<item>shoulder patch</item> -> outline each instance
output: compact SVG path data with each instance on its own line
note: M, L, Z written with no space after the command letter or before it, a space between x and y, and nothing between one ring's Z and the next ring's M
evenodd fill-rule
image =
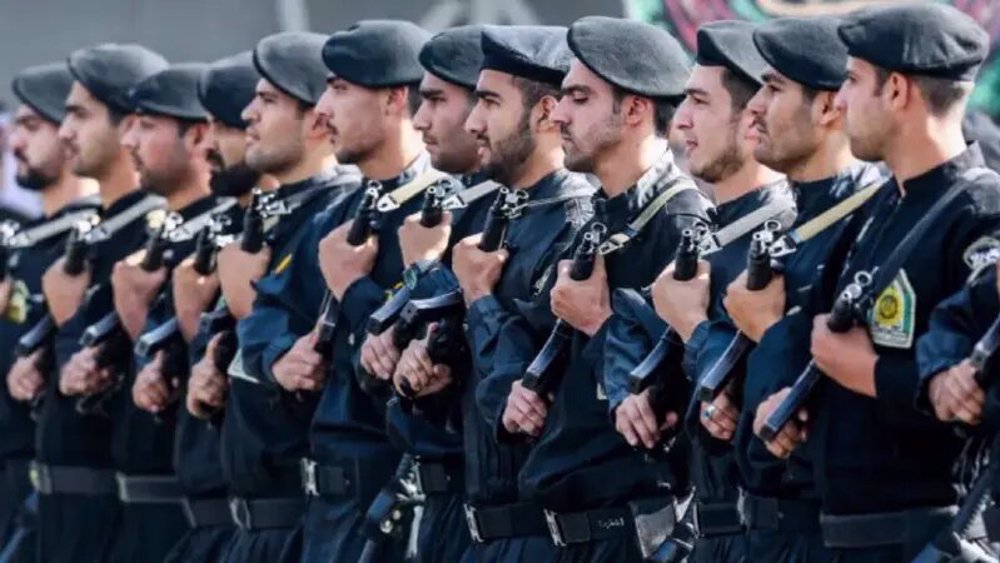
M869 327L873 342L877 345L900 349L908 349L912 346L914 336L917 298L905 270L901 270L891 284L883 290L876 300L869 319Z
M1000 241L992 237L985 236L980 238L967 247L963 254L963 260L970 270L970 279L977 277L980 272L986 267L996 263L1000 258Z

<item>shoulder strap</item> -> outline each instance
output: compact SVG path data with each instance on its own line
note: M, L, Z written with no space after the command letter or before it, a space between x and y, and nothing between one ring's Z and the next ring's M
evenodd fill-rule
M443 208L449 210L466 207L472 203L486 196L495 192L501 187L500 183L491 180L487 180L474 186L460 190L446 198L443 203Z
M429 167L411 181L380 197L377 203L376 208L379 212L384 213L397 209L432 185L438 182L450 178L448 174Z
M875 183L865 187L836 204L811 220L788 232L775 241L771 247L771 256L776 258L793 253L797 250L798 246L821 233L855 211L875 195L884 183Z
M29 229L17 233L8 241L7 246L12 249L22 249L30 247L42 241L61 234L67 232L80 222L94 223L99 217L95 210L84 210L71 213Z
M598 253L605 256L623 248L635 238L652 218L676 196L684 191L693 190L697 191L697 187L684 176L678 176L671 182L669 186L653 199L623 230L608 237L599 247Z
M710 255L721 250L730 243L757 229L761 225L794 208L786 201L775 201L743 216L715 232L706 234L699 243L700 256Z
M165 202L161 197L147 196L128 208L107 220L100 223L86 235L86 243L91 244L106 240L123 228L144 217L150 212L165 207Z
M170 232L167 237L170 242L180 242L189 240L195 237L207 226L212 223L216 215L224 213L237 204L236 198L227 198L211 209L187 221L183 222Z
M934 225L939 216L960 194L964 193L971 183L983 176L995 173L987 169L979 167L966 170L962 176L964 181L949 188L934 204L908 233L896 248L885 263L878 267L873 274L872 281L869 287L869 295L879 295L884 289L890 285L903 265L917 245Z

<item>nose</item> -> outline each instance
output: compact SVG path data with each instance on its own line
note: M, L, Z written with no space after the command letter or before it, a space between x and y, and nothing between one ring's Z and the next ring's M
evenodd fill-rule
M474 135L480 135L485 133L486 128L483 116L482 106L481 102L477 102L467 118L464 125L464 129L468 132Z
M692 117L690 109L690 105L687 98L685 98L678 107L675 113L674 119L674 123L678 130L690 130L693 126Z

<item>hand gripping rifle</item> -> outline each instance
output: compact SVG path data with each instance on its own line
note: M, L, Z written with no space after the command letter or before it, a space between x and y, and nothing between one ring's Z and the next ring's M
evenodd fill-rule
M558 388L564 371L565 358L570 341L575 331L569 324L560 319L556 323L542 349L531 363L521 381L523 387L534 392L540 396L546 398ZM570 271L570 277L576 281L582 281L590 278L596 260L598 249L606 233L606 227L600 223L595 223L589 232L585 233L580 245L576 249Z
M670 341L675 333L669 326L664 332L652 350L630 373L629 389L631 393L638 394L652 385L654 377L666 360L670 347ZM692 229L684 229L681 234L681 240L676 253L673 279L680 281L689 281L696 276L700 254L698 233Z
M715 399L729 384L736 375L735 366L751 347L752 342L745 334L737 333L718 360L698 383L695 394L697 401L709 402ZM751 291L759 291L767 287L773 277L772 258L770 247L774 240L775 227L768 226L754 234L748 251L746 288Z
M761 430L760 437L766 441L772 440L806 403L810 397L813 389L823 375L813 360L810 362L794 383L789 393L768 418ZM859 271L855 276L853 283L849 284L835 301L826 323L830 330L837 333L846 332L852 328L859 317L858 305L862 300L866 290L873 281L869 272Z
M346 238L347 243L355 247L363 245L375 231L374 222L377 212L376 205L381 193L381 184L371 180L366 188ZM320 326L315 351L328 360L332 352L332 348L336 330L339 313L339 307L331 292L327 291L324 300L324 305L320 317Z

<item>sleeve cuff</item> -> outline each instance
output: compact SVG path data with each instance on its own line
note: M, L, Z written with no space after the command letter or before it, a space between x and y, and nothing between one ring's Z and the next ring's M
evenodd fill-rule
M688 379L695 382L698 378L698 361L700 352L708 338L710 323L706 320L701 322L697 325L690 338L684 345L684 355L682 363L682 368Z
M467 309L466 317L467 323L470 327L485 324L488 319L494 319L504 314L505 310L498 300L494 295L490 294L482 297L473 302Z
M275 363L289 351L294 344L295 340L291 334L285 334L278 337L271 343L267 347L263 352L260 359L262 375L261 379L265 379L271 383L278 384L272 370Z
M896 360L887 358L883 356L879 356L875 363L874 380L876 396L879 401L891 403L897 406L902 405L912 408L917 396L918 379L916 362L911 359Z
M347 289L341 302L341 313L351 327L351 332L355 332L357 327L365 324L370 316L385 300L385 290L367 276L356 281Z

